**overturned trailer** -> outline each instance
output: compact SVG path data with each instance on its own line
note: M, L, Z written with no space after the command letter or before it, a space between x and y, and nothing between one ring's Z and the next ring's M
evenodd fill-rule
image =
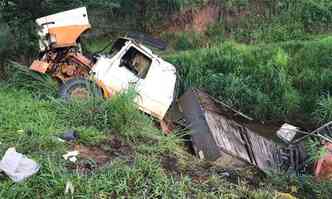
M277 132L279 128L268 128L263 125L256 122L241 113L218 101L200 90L195 89L191 89L184 94L178 101L178 108L181 111L188 126L191 131L191 140L196 154L202 159L213 161L218 161L227 166L242 166L246 164L253 165L263 171L277 170L290 171L299 171L304 167L303 163L306 158L303 144L291 145L273 140L271 136ZM266 138L264 135L270 135L270 138Z

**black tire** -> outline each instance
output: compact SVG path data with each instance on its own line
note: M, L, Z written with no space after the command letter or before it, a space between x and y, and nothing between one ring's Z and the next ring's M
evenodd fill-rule
M59 97L66 101L70 101L74 96L78 98L85 99L88 97L102 97L102 91L100 87L96 85L97 84L87 79L81 78L75 78L68 80L61 85L59 91ZM87 96L75 96L75 92L76 92L78 91Z

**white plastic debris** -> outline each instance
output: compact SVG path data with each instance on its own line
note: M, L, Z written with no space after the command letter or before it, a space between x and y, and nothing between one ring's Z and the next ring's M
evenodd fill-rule
M299 128L292 125L285 123L277 132L277 136L281 139L286 142L291 142L293 140L297 133L299 129L297 129Z
M76 156L72 156L74 157L70 157L69 160L74 163L77 161L77 160Z
M79 151L68 151L67 154L64 154L63 157L65 160L68 160L75 163L77 160L76 156L80 155L79 154Z
M58 141L64 143L66 141L62 139L60 139L62 138L57 138Z
M39 171L40 167L36 162L32 160L27 158L25 155L16 152L15 148L9 148L6 152L3 158L0 163L0 170L1 170L11 179L15 182L20 182L33 175Z
M65 189L65 194L71 193L69 194L74 194L74 189L75 191L73 184L71 183L73 182L67 181Z

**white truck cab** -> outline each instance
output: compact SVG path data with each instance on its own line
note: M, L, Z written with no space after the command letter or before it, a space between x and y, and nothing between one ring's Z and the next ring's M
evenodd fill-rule
M93 67L92 70L95 75L96 80L111 94L125 90L132 86L134 87L138 94L135 100L140 109L150 115L162 120L172 103L174 98L174 93L176 81L176 68L172 65L153 53L151 50L129 38L120 38L114 44L110 55L102 55L97 58L97 61Z
M80 96L87 93L77 86L82 86L81 81L75 78L86 78L90 73L94 74L94 78L102 89L105 97L110 97L116 93L127 89L131 86L135 88L138 94L135 100L140 109L150 115L162 120L172 103L174 98L174 92L176 81L176 70L174 66L153 53L150 49L142 45L130 36L118 39L114 44L111 52L106 55L99 55L95 62L84 56L81 51L76 49L79 45L79 38L81 34L91 28L86 8L83 7L54 14L37 19L36 22L39 26L40 46L41 55L39 59L34 61L30 68L35 71L42 73L49 73L59 81L62 85L59 92L61 97L66 98L69 96L76 95Z

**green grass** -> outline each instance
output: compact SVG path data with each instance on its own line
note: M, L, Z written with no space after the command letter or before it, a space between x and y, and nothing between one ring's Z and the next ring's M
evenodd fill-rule
M108 102L100 102L95 106L91 106L85 102L74 102L60 106L58 101L36 99L28 90L16 89L3 84L0 88L0 157L10 147L16 147L18 151L37 161L41 166L40 171L36 174L22 183L15 184L7 177L0 177L0 198L106 198L110 197L149 198L253 198L258 199L275 197L277 190L271 185L256 187L249 185L245 177L239 176L240 181L234 183L221 175L223 169L215 165L199 161L191 155L184 151L182 140L175 136L163 136L160 130L156 129L151 119L135 109L131 109L132 105L131 101L132 97L130 93L124 93ZM109 164L86 175L81 174L68 168L68 163L61 157L64 153L72 148L72 144L60 142L55 137L67 129L76 129L80 134L80 139L75 143L87 146L102 147L106 150L113 150L105 142L112 136L121 136L133 149L129 159L115 158ZM165 157L174 157L176 161L175 169L180 173L177 174L169 170L163 164ZM65 184L70 181L74 185L75 191L74 195L64 194ZM84 115L98 106L100 109L96 118ZM203 175L209 176L202 184L193 180L196 176ZM81 105L81 109L76 109Z
M13 183L8 177L0 177L0 198L124 198L236 198L264 199L277 198L278 192L290 193L301 198L316 196L323 198L329 198L331 184L327 182L321 183L314 182L311 177L306 177L304 182L299 178L290 177L287 181L284 174L276 174L265 177L249 177L256 174L245 171L227 171L232 173L237 180L232 180L222 175L225 170L219 166L199 160L186 152L180 138L174 135L165 137L154 125L153 121L138 110L132 102L133 95L132 91L123 93L109 101L103 101L95 98L85 101L75 101L65 104L54 99L47 98L47 100L37 99L28 90L15 88L1 83L0 92L0 157L10 147L16 147L18 151L37 161L41 166L40 172L21 183ZM80 134L80 138L75 143L91 147L98 147L109 152L113 150L107 141L113 136L120 136L133 150L127 158L116 157L105 166L84 175L68 168L69 163L62 158L63 153L72 148L73 144L59 142L56 136L68 129L76 129ZM73 195L63 193L67 182L74 184L75 191ZM165 167L170 160L166 157L173 157L176 161ZM291 186L297 186L298 192L292 192ZM93 160L83 160L79 158L79 162L84 161L93 162ZM258 184L251 184L252 180L259 182ZM196 179L205 179L198 183Z
M311 120L314 113L320 107L319 102L320 98L332 90L331 71L329 68L331 66L332 40L330 36L316 40L308 41L294 41L274 44L254 45L246 45L233 42L224 42L215 47L186 51L167 56L168 60L178 66L178 70L180 78L181 92L180 94L190 87L197 87L206 89L209 93L239 109L259 119L270 120L282 120L295 121L301 119L305 122L313 123L316 122L326 122L329 118L323 115L318 116L317 120Z

